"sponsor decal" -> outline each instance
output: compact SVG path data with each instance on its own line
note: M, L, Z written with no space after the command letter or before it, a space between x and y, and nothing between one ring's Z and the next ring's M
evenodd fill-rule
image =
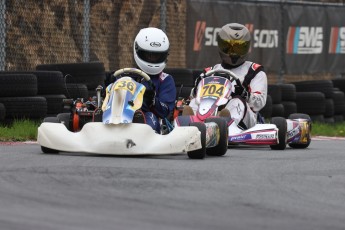
M257 134L256 137L256 139L274 139L275 138L275 134Z
M271 30L263 29L261 30L257 29L255 30L254 31L254 43L253 47L256 48L277 48L278 46L278 30Z
M323 28L321 27L289 27L287 39L287 48L286 52L289 54L318 54L322 53L323 45Z
M332 27L331 30L330 36L329 53L336 54L344 54L345 52L345 27Z
M162 45L158 42L151 42L150 45L152 47L159 47Z
M234 141L232 142L241 141L248 139L247 136L251 137L249 136L251 135L242 134L244 135L241 135L229 137L229 141L231 142Z
M299 126L287 132L287 135L288 139L292 138L300 134L300 131Z
M195 28L194 41L193 51L200 51L201 49L201 45L203 38L203 37L205 33L206 26L206 22L204 21L197 21L196 24Z

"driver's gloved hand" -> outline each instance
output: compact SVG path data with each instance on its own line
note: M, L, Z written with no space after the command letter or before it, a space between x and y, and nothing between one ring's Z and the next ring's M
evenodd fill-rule
M239 96L246 100L248 100L250 96L250 93L244 88L239 79L236 80L236 85L234 87L234 91L231 96L233 97L235 96Z
M151 82L153 81L150 81L148 86L146 88L143 98L144 102L147 107L152 107L150 106L154 105L156 93L155 91L155 87L153 83Z

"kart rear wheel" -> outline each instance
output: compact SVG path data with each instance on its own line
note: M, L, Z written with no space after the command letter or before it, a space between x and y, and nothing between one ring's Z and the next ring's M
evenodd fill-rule
M273 117L271 123L276 125L278 129L278 137L279 143L276 145L270 145L270 148L274 150L283 150L286 148L287 138L287 123L285 118L281 117Z
M207 148L206 149L206 154L210 156L222 156L226 154L228 147L228 129L226 121L224 119L216 117L212 118L208 118L204 121L207 122L213 122L217 124L219 132L219 141L217 145L213 147Z
M41 149L43 153L50 154L55 154L59 153L59 151L54 149L46 148L48 147L41 146ZM45 119L44 117L43 123L47 122L50 123L60 123L59 119L56 117L46 117Z
M311 131L312 127L311 124L310 124L308 132L308 139L307 143L304 144L292 143L287 144L292 148L301 149L306 148L310 145L311 141ZM294 113L289 115L288 119L305 119L310 121L311 123L311 119L309 115L301 113Z
M201 133L201 141L202 147L203 148L199 149L193 151L190 151L187 153L189 158L192 159L201 159L205 158L206 152L206 127L204 123L196 122L192 122L194 123L190 123L189 126L194 126L198 128Z

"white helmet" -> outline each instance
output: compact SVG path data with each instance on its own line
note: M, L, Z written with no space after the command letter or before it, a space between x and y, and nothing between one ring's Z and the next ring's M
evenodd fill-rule
M134 45L133 49L135 62L141 70L150 75L154 75L158 74L163 71L166 65L169 49L170 44L167 35L161 30L157 28L150 27L146 28L140 30L136 37L134 41Z

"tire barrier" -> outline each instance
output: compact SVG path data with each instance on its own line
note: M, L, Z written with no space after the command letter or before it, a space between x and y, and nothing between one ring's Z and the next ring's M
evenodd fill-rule
M36 70L55 71L59 71L63 74L66 83L82 84L86 85L88 89L95 89L99 85L104 85L106 78L106 73L104 68L104 64L101 62L84 62L82 63L72 63L50 64L42 64L36 66Z
M89 94L89 92L87 86L84 84L75 84L69 83L67 84L66 85L66 90L65 94L67 98L77 99L78 98L88 98Z
M339 90L338 88L334 88L333 94L334 108L334 121L337 122L335 123L344 121L345 111L345 94L344 92Z
M63 112L63 99L68 98L88 98L96 95L95 88L99 85L106 86L112 81L111 77L112 71L105 71L103 63L97 62L91 62L87 63L45 64L37 66L35 71L0 71L0 120L16 118L39 118L47 115L55 115ZM339 78L340 79L293 82L288 84L274 84L268 85L268 95L265 107L259 112L263 117L268 119L279 116L287 118L290 114L299 113L308 113L313 121L332 123L335 122L343 122L345 114L345 79ZM195 79L204 71L200 69L166 68L165 72L170 74L174 77L177 92L177 96L188 98L191 90L194 86Z
M320 92L324 94L325 98L325 110L323 114L324 116L324 121L322 122L330 123L334 123L334 119L333 118L335 114L334 99L333 101L334 88L333 81L331 80L317 80L313 81L307 81L295 82L293 83L296 87L297 92ZM316 101L314 102L310 102L313 103L319 103Z
M326 99L324 93L320 92L296 92L296 99L297 109L298 113L304 113L310 115L311 118L313 122L315 121L324 122L324 115L326 111Z
M6 115L6 109L4 105L5 104L0 103L0 121L4 120Z
M176 98L181 97L185 98L186 100L190 95L191 90L194 86L193 75L193 73L191 69L177 68L165 68L164 72L171 75L174 79L176 88Z
M288 118L290 115L291 114L297 113L297 105L295 101L296 101L296 88L294 84L290 84L284 83L286 84L284 84L282 83L277 85L281 88L282 99L281 104L283 104L284 110L284 112L283 117Z
M269 95L267 95L267 98L265 106L260 110L261 117L262 115L264 119L270 119L272 116L272 97Z
M36 96L37 94L37 79L35 75L31 74L8 74L2 73L4 74L0 74L0 97L11 97L32 96Z
M272 112L271 117L283 117L285 113L284 111L284 107L282 103L282 92L281 87L277 84L271 85L273 84L269 84L268 87L268 92L267 90L268 95L270 95L272 99Z
M36 96L34 97L0 97L0 103L1 103L5 106L6 110L6 114L5 118L14 119L39 119L44 118L47 114L47 102L45 98L43 97Z

